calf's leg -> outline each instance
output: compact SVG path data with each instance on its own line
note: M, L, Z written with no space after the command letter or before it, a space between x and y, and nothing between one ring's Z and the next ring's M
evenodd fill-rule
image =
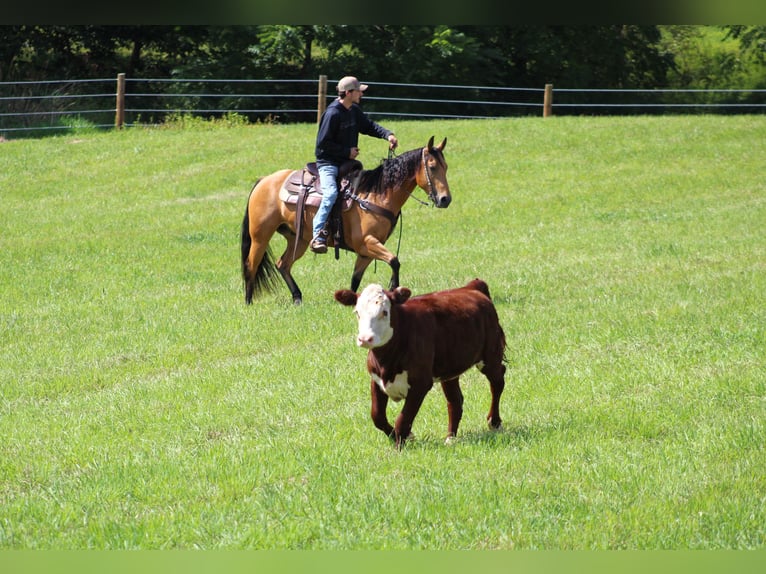
M387 407L388 397L371 378L371 417L375 427L382 431L388 436L392 438L394 429L388 421L386 411Z
M463 411L463 396L459 384L459 378L448 379L441 382L442 389L447 400L448 414L449 419L447 441L457 436L458 427L462 417Z
M492 365L485 365L481 372L489 379L491 394L491 404L489 412L487 416L488 424L491 429L500 429L502 423L499 410L500 398L504 389L505 384L504 380L505 368L501 361Z
M401 412L398 416L394 426L394 435L396 447L400 449L404 446L406 439L410 435L414 419L421 406L426 395L432 384L430 381L423 385L411 380L411 387L408 394Z

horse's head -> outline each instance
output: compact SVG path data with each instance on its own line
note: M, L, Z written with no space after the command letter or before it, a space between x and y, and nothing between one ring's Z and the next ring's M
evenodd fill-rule
M447 140L446 136L439 145L435 147L433 146L434 138L432 135L426 147L422 149L422 165L416 176L416 181L419 186L427 192L429 197L436 207L440 208L444 208L448 207L451 201L451 196L446 176L447 168L447 164L443 154L443 150L446 145Z

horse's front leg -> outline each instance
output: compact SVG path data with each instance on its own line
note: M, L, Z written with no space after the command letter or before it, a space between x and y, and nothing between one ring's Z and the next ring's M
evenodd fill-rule
M399 272L400 264L398 258L395 257L389 262L392 272L389 289L393 290L399 287Z
M399 275L400 263L397 257L387 249L379 240L369 235L365 240L362 248L357 252L358 256L354 274L352 277L352 290L356 291L361 281L364 271L372 259L377 259L383 261L389 265L392 273L389 288L394 289L399 286ZM361 259L366 259L366 262L362 262Z
M371 262L373 258L357 255L357 257L352 275L350 289L355 292L357 291L363 276L367 268Z

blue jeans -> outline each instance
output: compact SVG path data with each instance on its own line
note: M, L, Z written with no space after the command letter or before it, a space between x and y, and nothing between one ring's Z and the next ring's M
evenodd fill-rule
M327 221L338 194L338 189L337 180L339 169L338 165L328 164L322 164L318 168L320 183L323 195L321 203L313 219L313 237L316 237L323 228Z

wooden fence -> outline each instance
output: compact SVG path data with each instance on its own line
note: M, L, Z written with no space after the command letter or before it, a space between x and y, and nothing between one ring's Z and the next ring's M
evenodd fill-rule
M232 113L244 115L250 120L273 120L284 123L318 121L328 102L334 95L334 87L323 74L318 79L262 80L219 79L129 78L121 72L116 79L116 94L114 79L58 80L35 82L0 82L0 133L42 130L67 130L81 124L102 128L121 128L134 125L161 122L170 114L186 114L212 117ZM582 114L689 113L762 113L766 108L766 90L576 89L556 88L550 83L541 88L390 83L365 80L372 88L365 96L365 112L371 116L429 119L469 119L535 115L542 116Z
M125 125L126 78L124 73L119 73L117 80L115 126L118 130ZM328 99L335 96L328 95L328 79L326 75L320 75L317 84L317 105L316 120L318 124L321 117L326 108ZM544 89L543 110L543 117L552 116L553 84L546 84Z

